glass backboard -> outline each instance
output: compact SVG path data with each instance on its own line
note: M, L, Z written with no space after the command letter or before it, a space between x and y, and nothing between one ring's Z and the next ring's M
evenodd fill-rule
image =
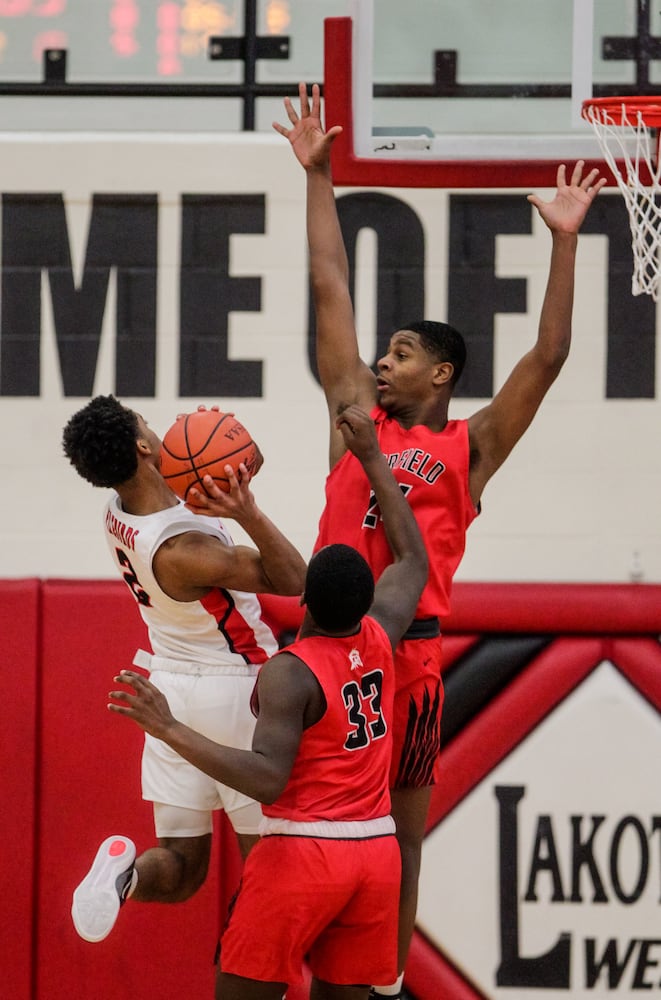
M344 121L351 105L351 149L340 143L334 168L339 183L368 183L378 162L386 168L381 184L418 183L428 174L430 186L509 186L554 183L556 163L583 158L603 168L603 158L589 124L581 116L582 101L592 96L652 94L658 91L661 13L642 0L555 0L551 5L540 0L439 0L410 0L404 12L384 0L354 0L350 20L331 19L326 22L325 75L327 122ZM401 163L404 179L398 182L394 163Z

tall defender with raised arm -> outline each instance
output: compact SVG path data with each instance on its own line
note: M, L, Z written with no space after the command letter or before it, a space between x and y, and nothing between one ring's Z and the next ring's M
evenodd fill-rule
M440 748L440 726L442 702L440 621L448 614L452 579L464 552L466 530L478 513L484 488L525 432L567 358L570 345L577 235L589 206L606 181L593 169L584 178L582 160L576 164L567 183L565 165L558 166L556 195L548 203L532 193L528 198L552 233L551 263L536 342L521 359L492 400L466 420L449 420L448 407L467 355L462 335L446 323L418 320L393 333L387 352L378 362L376 375L360 358L349 286L347 258L337 214L330 165L330 147L342 126L321 127L319 86L313 86L311 104L305 84L299 84L300 116L285 98L290 129L274 122L275 129L288 140L307 177L307 222L311 279L316 315L317 363L330 417L330 470L316 548L339 541L358 548L377 575L389 559L379 512L367 480L336 428L335 416L342 407L355 402L373 414L380 445L416 517L426 543L430 561L429 579L409 628L397 650L394 747L391 769L392 804L402 856L399 978L375 994L398 997L415 920L422 844Z

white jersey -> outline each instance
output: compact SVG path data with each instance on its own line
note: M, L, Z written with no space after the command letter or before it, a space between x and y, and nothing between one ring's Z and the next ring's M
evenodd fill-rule
M104 518L106 539L118 569L137 602L141 615L147 626L154 656L152 668L169 670L194 673L201 668L205 673L243 667L247 664L261 664L277 651L277 642L270 628L262 621L260 604L255 594L216 587L202 599L188 602L175 601L161 589L152 571L152 560L159 547L169 538L188 531L205 532L229 547L235 544L219 518L195 515L181 502L176 506L144 516L134 516L123 511L119 497L115 494L106 505Z

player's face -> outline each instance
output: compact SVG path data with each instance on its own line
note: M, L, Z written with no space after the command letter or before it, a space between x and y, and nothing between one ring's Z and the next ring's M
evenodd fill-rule
M433 375L437 363L424 347L418 334L405 330L396 332L391 338L387 352L377 363L377 392L380 405L387 411L397 410L411 402L419 403L433 393Z

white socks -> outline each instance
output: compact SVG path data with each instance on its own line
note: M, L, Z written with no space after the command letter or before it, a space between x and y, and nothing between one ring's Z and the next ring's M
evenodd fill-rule
M401 992L404 977L404 973L401 973L397 980L394 983L387 986L372 987L375 997L398 997Z

